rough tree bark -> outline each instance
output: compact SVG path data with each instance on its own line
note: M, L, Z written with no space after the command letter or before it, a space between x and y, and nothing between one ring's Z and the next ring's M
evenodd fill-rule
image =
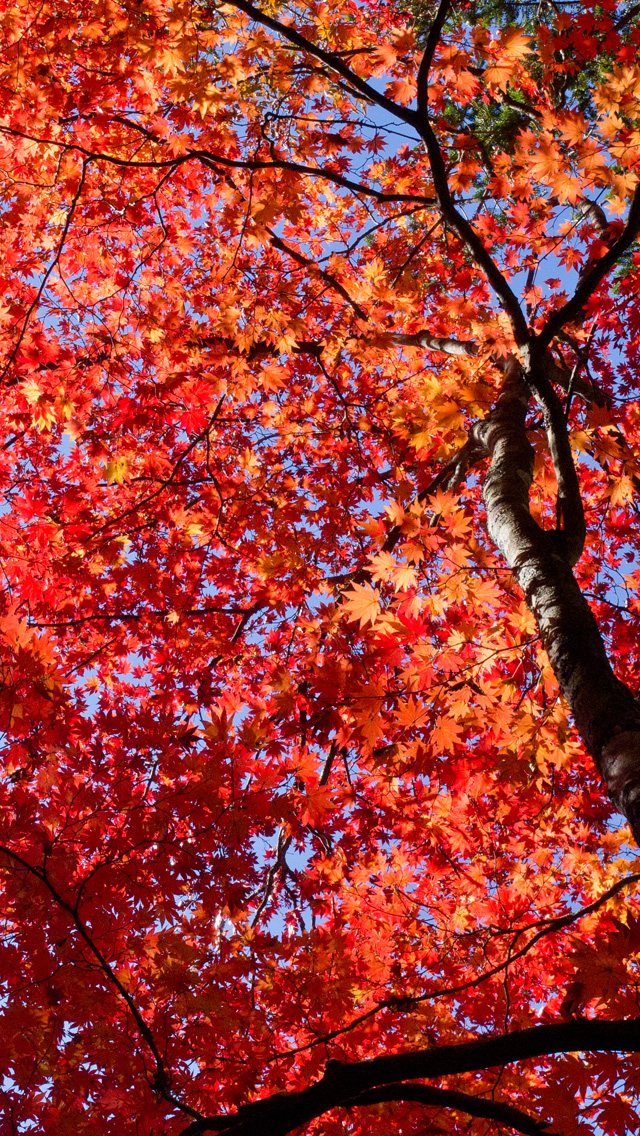
M579 733L604 779L611 799L628 820L636 839L640 844L640 706L629 689L614 675L596 620L573 574L572 565L578 560L584 544L585 528L580 492L562 409L544 374L544 357L533 356L528 369L513 358L507 362L501 394L493 411L473 432L492 460L484 483L483 496L487 509L489 533L513 571L539 627L541 637L562 692L571 709ZM563 526L550 531L543 530L530 514L529 493L533 475L533 449L526 435L525 421L532 390L545 390L544 411L551 455L558 483L558 514Z
M469 468L484 456L492 459L483 489L490 534L517 579L535 619L561 691L572 712L577 729L606 784L610 799L628 820L636 840L640 845L640 704L612 670L598 625L572 571L584 547L585 527L579 484L567 430L567 416L555 387L602 405L606 400L579 377L564 374L547 349L566 325L582 319L586 302L639 235L640 227L640 186L636 189L622 233L610 243L605 253L584 267L572 297L550 315L542 329L530 326L517 297L470 221L458 210L449 186L445 160L429 116L429 73L452 0L441 0L428 37L417 78L417 110L393 107L393 113L417 131L425 146L440 216L460 238L494 292L511 325L517 356L495 362L505 372L501 393L491 413L471 430L467 444L420 495L422 500L439 486L458 487ZM525 418L532 397L541 407L558 486L557 528L544 531L531 516L529 500L534 454L526 436ZM386 100L350 71L338 57L331 56L296 32L243 0L234 0L235 6L341 74L346 73L354 86L387 110ZM454 356L477 357L479 348L471 341L439 338L426 331L412 334L390 333L384 339L390 345L417 347ZM578 206L582 215L590 217L605 239L610 232L601 208L585 198ZM331 277L331 286L344 294L357 316L366 323L366 315ZM383 549L391 552L401 536L401 529L392 529ZM297 350L322 354L322 344L302 343ZM272 233L273 244L291 255L291 250ZM348 576L351 580L365 577L360 569Z
M490 534L516 576L535 619L562 693L571 709L577 729L605 781L610 798L628 820L636 840L640 845L640 706L632 693L613 673L596 620L571 571L584 547L585 525L579 483L570 444L564 410L549 376L558 377L546 348L567 323L580 319L592 293L636 238L640 229L640 187L636 189L623 232L580 277L572 298L552 314L541 330L531 327L513 290L470 222L458 211L449 186L445 161L429 115L429 71L452 0L442 0L432 24L418 74L415 125L425 145L440 214L462 240L508 316L520 358L512 355L503 368L505 373L501 393L491 414L472 431L472 441L492 457L483 492ZM533 451L527 439L525 421L530 397L534 395L542 410L558 487L557 528L545 532L532 517L528 504L533 472ZM593 204L585 201L581 210L588 212Z

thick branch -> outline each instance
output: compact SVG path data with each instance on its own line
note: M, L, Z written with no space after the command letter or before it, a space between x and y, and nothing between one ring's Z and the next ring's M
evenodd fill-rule
M396 103L382 94L359 76L336 54L325 50L302 35L293 27L279 21L246 0L229 0L234 7L246 13L251 19L278 34L301 50L318 59L347 81L351 86L369 100L408 124L415 127L416 123L416 113Z
M524 377L542 408L549 447L557 482L557 528L561 537L563 550L571 565L576 564L582 553L586 536L586 527L581 492L570 444L566 418L564 409L547 374L547 354L539 357L536 352L526 352L530 363ZM553 367L551 373L555 376L557 368Z
M545 371L548 377L552 381L570 396L578 395L584 403L590 406L594 404L601 407L610 406L612 400L594 382L584 381L577 372L577 366L572 371L568 367L558 364L547 352L544 362Z
M472 341L437 337L425 330L414 333L389 333L384 336L383 342L403 346L415 347L460 357L476 358L480 355L478 345ZM544 374L564 391L577 395L588 405L595 404L601 406L607 405L609 401L606 395L594 384L586 382L567 368L559 365L547 353L544 357ZM499 366L501 360L493 359Z
M640 4L635 4L613 25L614 31L620 31L636 17L640 11Z
M457 209L449 189L445 164L436 136L428 120L424 119L420 123L419 129L426 146L435 192L443 217L458 234L470 252L475 262L483 272L498 298L510 321L515 341L518 346L525 346L530 338L526 320L514 293L471 224Z
M547 1024L490 1038L379 1057L370 1060L350 1063L328 1061L324 1076L306 1089L291 1093L279 1093L243 1106L236 1113L197 1120L182 1131L182 1136L195 1136L208 1131L233 1133L237 1136L282 1136L335 1108L374 1088L407 1080L439 1077L501 1067L512 1062L564 1053L594 1051L640 1052L640 1019L620 1019L612 1021L581 1019L568 1022Z
M232 159L209 151L189 150L186 156L199 160L202 164L216 168L222 166L250 171L269 170L285 170L311 177L329 181L356 194L371 197L380 202L394 202L419 203L427 206L435 204L435 198L427 196L385 192L355 181L328 168L308 166L285 158L270 161L254 159Z
M433 60L447 16L451 7L451 0L440 0L436 14L429 30L417 77L417 104L419 116L428 119L428 102L429 76Z
M350 1108L386 1102L414 1102L437 1108L450 1108L473 1116L497 1121L527 1136L551 1136L547 1122L540 1121L519 1109L501 1101L491 1100L465 1093L442 1089L422 1084L400 1083L380 1087L361 1094L350 1101L345 1101L343 1107Z
M529 395L518 361L512 355L505 364L502 391L495 407L488 417L475 426L474 435L493 459L484 484L483 494L489 513L489 532L511 567L515 567L525 550L529 552L536 548L543 531L531 515L529 507L529 493L533 478L533 466L534 452L527 436L525 426Z
M557 533L561 534L567 559L572 566L576 564L583 552L586 535L586 528L583 504L577 474L562 410L559 406L550 410L545 407L545 423L549 447L557 482Z
M402 346L408 346L421 348L459 357L475 358L478 354L478 349L475 343L471 341L437 337L425 330L415 333L390 333L384 338L387 342Z
M434 336L427 329L413 333L391 332L374 332L369 336L362 334L354 335L355 339L367 343L376 348L407 346L464 358L477 358L479 354L478 346L472 341ZM565 367L560 366L547 354L544 363L545 372L552 381L563 390L579 397L588 405L606 406L609 400L596 385L585 381ZM232 338L220 336L198 336L197 341L200 346L220 346L224 351L234 354L245 354L250 361L263 354L274 355L282 353L276 344L261 340L244 349L240 348ZM293 354L309 354L319 359L326 347L321 340L298 340L291 350ZM282 251L295 254L300 264L304 261L303 255L287 246ZM334 278L327 274L325 281L334 287ZM347 302L352 303L350 296Z
M603 236L607 236L609 231L609 224L607 220L606 215L601 207L598 203L584 197L576 207L576 211L581 218L589 221Z
M515 359L507 369L503 391L494 410L475 430L476 437L483 442L492 459L483 488L489 532L515 574L536 620L548 655L562 693L571 708L578 731L604 779L613 803L627 818L640 844L640 707L630 691L613 673L596 620L572 573L571 562L581 521L573 515L572 522L576 527L566 540L564 532L546 532L537 525L529 511L529 493L533 470L533 452L525 432L527 388ZM555 456L563 483L563 492L569 492L569 512L576 507L566 464L569 460L562 450L565 442ZM559 441L553 425L549 431L554 444Z

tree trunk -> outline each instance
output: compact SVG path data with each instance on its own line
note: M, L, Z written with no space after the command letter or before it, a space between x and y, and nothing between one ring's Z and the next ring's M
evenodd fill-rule
M631 692L613 673L596 620L574 577L571 565L577 560L574 535L569 529L542 530L530 513L529 492L533 475L533 451L524 429L530 390L538 391L545 382L535 363L525 379L522 366L512 357L504 366L505 376L501 394L492 413L474 429L474 437L483 444L492 461L483 486L490 536L498 546L514 574L537 621L543 643L563 695L571 709L579 733L605 781L610 798L628 820L636 840L640 845L640 706ZM566 428L550 421L546 413L548 433L561 496L563 466L556 450L564 445L566 461Z

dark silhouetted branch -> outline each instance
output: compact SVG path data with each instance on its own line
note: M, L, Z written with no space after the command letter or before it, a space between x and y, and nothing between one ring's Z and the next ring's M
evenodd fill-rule
M565 325L579 319L588 301L602 281L633 243L640 230L640 181L634 193L624 230L620 236L603 256L596 260L580 281L572 298L565 304L551 315L537 337L537 342L541 348L546 348Z
M421 1084L399 1083L380 1087L361 1094L352 1100L344 1102L343 1107L347 1108L358 1107L387 1102L415 1102L429 1107L454 1109L472 1116L489 1119L501 1123L526 1136L553 1136L547 1123L539 1120L505 1102L488 1099L466 1093L443 1089Z
M228 1132L240 1136L283 1136L370 1090L402 1081L441 1077L501 1067L518 1061L574 1052L605 1051L640 1053L640 1018L612 1020L584 1019L546 1024L489 1038L383 1056L359 1062L328 1061L323 1078L303 1090L289 1093L283 1092L241 1106L235 1113L198 1119L183 1130L182 1136L198 1136L205 1132Z

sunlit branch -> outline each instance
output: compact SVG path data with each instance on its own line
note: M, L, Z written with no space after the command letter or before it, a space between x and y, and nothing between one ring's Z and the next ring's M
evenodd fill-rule
M271 244L280 251L283 252L301 266L309 269L323 280L347 302L357 317L365 321L369 318L367 314L349 294L346 288L328 271L317 267L312 259L306 256L283 241L274 231L267 227L267 231L270 236Z

